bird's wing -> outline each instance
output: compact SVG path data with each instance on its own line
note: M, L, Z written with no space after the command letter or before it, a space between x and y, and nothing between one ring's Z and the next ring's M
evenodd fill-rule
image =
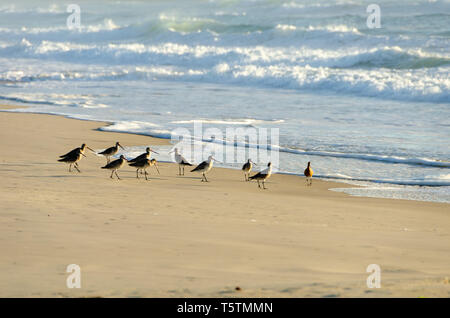
M189 165L187 166L192 166L192 164L187 161L184 157L180 155L181 160L180 164Z
M129 162L137 162L144 159L147 159L147 153L144 153L140 155L135 158L128 161Z
M109 147L111 148L108 148L98 154L107 154L111 152L112 152L112 151L114 147Z
M107 168L112 168L117 165L117 164L120 159L115 159L117 160L112 161L108 164L101 168L109 169Z
M180 163L180 164L190 166L192 166L192 164L184 160L183 159Z
M79 151L80 151L80 148L76 148L67 153L58 157L62 158L69 157L74 155L75 154Z
M205 169L208 164L206 161L202 161L204 162L200 163L197 167L190 171L192 172Z

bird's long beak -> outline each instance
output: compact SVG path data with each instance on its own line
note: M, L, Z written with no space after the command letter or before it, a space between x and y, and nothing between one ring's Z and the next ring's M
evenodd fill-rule
M89 147L87 145L86 148L95 153L95 151Z
M155 167L158 173L159 174L160 174L159 170L155 162Z
M212 159L217 162L220 163L224 163L218 160L213 157Z
M121 144L117 144L119 145L121 149L125 150L122 146Z
M251 163L257 167L258 165L256 163L251 160L250 161Z
M150 148L150 151L155 153L158 154L159 154L159 153Z
M87 157L82 153L80 152L81 155L85 157Z

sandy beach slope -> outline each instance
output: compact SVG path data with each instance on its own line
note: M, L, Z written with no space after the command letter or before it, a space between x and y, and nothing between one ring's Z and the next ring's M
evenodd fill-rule
M315 180L312 187L304 187L304 177L275 174L267 184L268 190L260 191L254 182L245 183L240 171L214 168L209 175L210 183L202 183L197 175L187 172L185 177L177 177L178 167L173 164L160 163L161 176L153 172L149 181L135 179L135 170L125 166L119 173L123 181L111 180L108 171L100 169L105 160L90 153L80 162L81 174L69 173L66 165L56 161L59 155L84 142L98 151L118 141L125 146L162 145L169 141L144 136L96 131L105 123L74 120L50 115L0 112L0 297L191 297L245 297L250 296L273 297L450 297L450 210L448 204L353 197L327 189L346 185ZM66 266L77 263L81 268L81 289L66 288ZM379 264L381 268L381 289L369 289L366 285L368 264Z

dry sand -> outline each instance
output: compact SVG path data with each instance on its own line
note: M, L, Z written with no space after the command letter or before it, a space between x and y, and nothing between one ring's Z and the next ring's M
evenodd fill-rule
M268 190L259 190L254 182L244 182L240 171L214 168L209 175L210 183L202 183L197 175L187 172L185 177L177 177L178 169L174 164L160 164L161 175L152 174L150 181L135 179L135 169L124 167L119 173L123 180L110 180L108 171L99 169L106 160L89 153L80 163L81 174L68 172L66 165L56 161L59 155L85 142L90 147L100 150L120 141L123 146L162 145L169 141L144 136L96 131L105 123L74 120L52 115L7 113L0 112L0 297L117 297L245 297L250 296L273 297L450 297L450 210L448 204L353 197L327 189L346 185L315 180L312 187L305 187L303 177L274 174L267 184ZM66 266L77 263L81 268L81 289L67 289L66 284ZM381 289L370 289L366 287L367 265L375 263L381 266Z

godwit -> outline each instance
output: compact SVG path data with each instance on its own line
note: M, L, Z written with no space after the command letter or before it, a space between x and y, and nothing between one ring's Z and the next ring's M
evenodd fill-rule
M258 187L261 188L260 183L260 181L262 181L263 187L263 189L267 189L265 186L265 181L271 176L272 170L272 164L270 161L267 168L253 176L252 176L248 179L253 180L257 180L258 184Z
M81 146L81 147L76 148L67 153L58 157L63 158L64 158L73 156L78 153L79 150L83 155L86 148L87 148L93 152L95 151L93 150L84 143Z
M306 170L305 168L304 174L306 178L306 185L311 186L312 184L313 169L311 168L311 164L309 161Z
M146 159L144 159L139 161L131 163L129 165L137 168L136 173L136 178L140 179L139 178L139 170L143 170L145 175L145 179L148 180L147 175L148 174L146 170L149 167L153 165L154 165L158 172L158 174L160 174L156 164L156 159L150 159L152 160Z
M112 171L110 178L114 178L113 177L114 172L119 180L120 180L120 178L117 173L117 170L121 168L126 160L124 156L122 154L119 159L113 161L102 167L100 168L105 169L113 170Z
M70 156L68 155L58 160L60 162L64 162L69 164L69 172L71 172L71 170L72 164L78 172L81 172L78 167L77 161L78 162L81 158L82 156L86 156L81 152L82 151L78 149L77 151L73 152Z
M173 152L175 152L175 161L178 163L179 167L179 175L183 175L184 175L184 167L187 166L192 166L192 164L187 161L178 151L178 148L175 148L175 149L169 152L169 154ZM181 174L181 170L183 173Z
M251 171L254 163L253 162L251 159L247 159L249 160L243 165L242 169L244 172L245 181L249 181L249 174Z
M150 159L150 155L152 151L153 152L157 154L160 154L149 147L147 147L146 150L146 152L138 156L137 157L127 161L130 163L134 163L145 159Z
M108 148L98 154L103 155L107 158L107 164L111 163L110 162L110 157L114 155L118 152L120 146L124 151L124 149L120 143L118 142L116 142L116 145L112 147Z
M213 161L217 161L211 154L206 161L204 161L197 166L197 167L190 171L193 172L197 172L202 173L203 178L202 179L201 181L204 182L208 182L208 181L205 174L209 172L211 169L213 165Z

